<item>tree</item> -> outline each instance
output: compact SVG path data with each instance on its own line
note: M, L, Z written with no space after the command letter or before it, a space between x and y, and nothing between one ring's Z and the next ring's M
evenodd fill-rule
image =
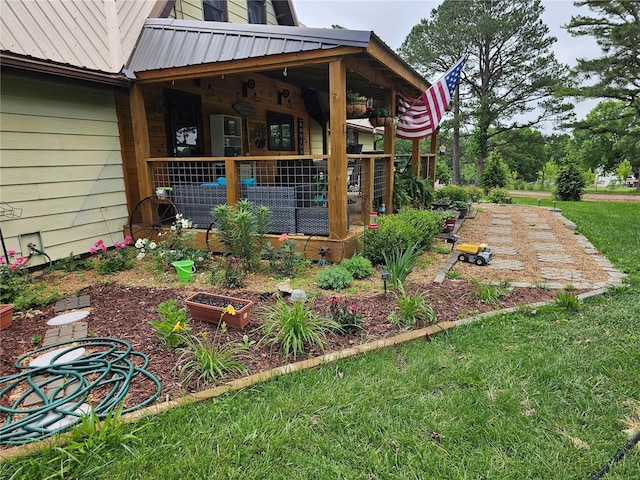
M578 7L586 6L595 14L593 17L581 15L572 18L566 28L572 36L594 36L604 55L596 59L579 59L574 71L583 78L589 80L596 79L593 84L572 89L569 93L579 97L617 99L625 102L636 111L636 116L640 116L640 2L625 0L604 1L600 0L582 0L574 3Z
M584 120L575 124L574 132L570 147L571 151L585 168L597 169L599 167L606 171L613 171L619 163L626 158L631 159L631 167L637 170L640 165L640 117L636 116L634 110L621 101L609 100L600 103L588 114Z
M573 17L566 28L574 36L593 36L602 50L602 57L594 59L579 59L574 71L581 79L596 81L590 84L562 91L562 93L581 97L618 99L635 111L636 121L640 118L640 2L625 0L582 0L574 3L578 6L586 6L593 12L593 16L581 15ZM637 145L640 141L640 128L636 127L633 131L629 132L627 142ZM640 172L640 165L636 164L636 171ZM640 183L637 188L640 192Z
M624 184L625 179L630 176L632 172L632 168L630 163L628 159L626 159L620 163L616 169L616 173L620 184Z
M483 171L481 177L480 184L486 193L493 188L501 188L506 185L509 177L509 172L507 167L500 156L496 151L492 151L487 160L485 169Z
M543 167L547 159L547 154L545 150L546 143L545 139L540 131L527 128L508 131L495 137L495 150L499 152L501 156L505 161L510 171L517 172L519 178L526 182L532 182L536 181L539 172Z
M584 177L576 161L570 160L561 165L559 172L555 195L559 200L568 201L580 201L586 184Z
M412 29L400 49L400 54L419 71L424 74L448 68L462 55L467 57L461 80L460 102L475 124L477 151L477 164L476 181L478 181L491 147L490 142L493 136L515 129L534 126L553 118L564 120L571 106L551 97L555 88L569 83L568 69L557 62L550 48L555 41L540 19L543 8L539 0L446 0L431 12L431 19L422 21ZM465 121L467 116L459 113L453 117L460 122ZM459 112L457 104L453 102L454 113Z

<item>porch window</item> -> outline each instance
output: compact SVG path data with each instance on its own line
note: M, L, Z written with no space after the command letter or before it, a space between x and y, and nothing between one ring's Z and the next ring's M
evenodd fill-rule
M294 131L294 123L293 116L274 112L267 112L267 120L269 136L269 150L284 151L293 151L295 146Z
M266 24L266 7L265 0L247 0L248 20L248 24Z
M211 21L226 22L228 21L227 4L226 0L203 0L204 21Z
M169 90L165 90L166 119L168 156L180 157L191 156L202 156L204 152L203 146L202 123L200 96L188 93Z

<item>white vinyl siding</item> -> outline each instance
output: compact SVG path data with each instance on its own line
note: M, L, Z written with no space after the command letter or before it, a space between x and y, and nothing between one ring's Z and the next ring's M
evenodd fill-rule
M0 200L24 210L20 219L0 219L8 248L19 250L18 236L39 232L45 250L54 259L87 252L99 238L109 245L122 238L123 226L128 218L118 127L113 93L52 84L3 75L2 82L0 162Z

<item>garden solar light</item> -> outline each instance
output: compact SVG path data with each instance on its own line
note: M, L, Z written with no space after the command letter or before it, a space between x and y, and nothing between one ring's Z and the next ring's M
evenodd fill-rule
M386 270L382 270L381 275L384 285L384 292L386 295L387 291L387 281L389 277L389 272Z

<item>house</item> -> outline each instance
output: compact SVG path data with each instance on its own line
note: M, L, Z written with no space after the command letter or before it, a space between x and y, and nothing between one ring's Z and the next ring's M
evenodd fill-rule
M2 119L0 201L23 210L21 218L0 218L3 236L8 246L26 252L29 241L44 247L54 260L87 251L98 238L110 245L127 233L142 236L179 211L197 222L203 242L213 205L245 198L269 206L273 212L272 232L326 237L353 251L371 208L382 203L391 206L394 138L390 133L362 153L353 153L353 137L346 119L346 91L358 91L380 105L395 105L396 91L416 95L429 85L372 32L299 27L292 2L279 0L177 1L105 0L101 2L34 2L11 0L4 2L0 40ZM171 188L165 198L154 195L164 187ZM384 130L393 133L392 121Z

